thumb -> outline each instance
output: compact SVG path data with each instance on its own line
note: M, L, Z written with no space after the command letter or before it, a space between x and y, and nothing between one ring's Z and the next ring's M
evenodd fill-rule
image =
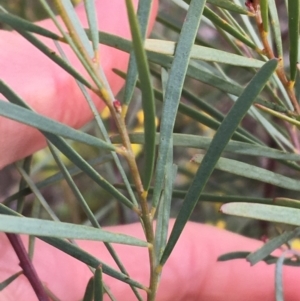
M0 31L0 59L1 63L0 78L28 103L36 112L66 124L72 127L79 128L92 119L92 114L74 79L68 74L17 33ZM25 157L44 147L46 143L42 135L35 129L5 118L0 117L0 169L8 164ZM130 39L130 30L127 18L125 2L117 0L100 0L96 2L99 22L99 30L107 32ZM128 61L128 54L104 45L100 45L100 62L114 94L118 93L123 84L123 80L112 72L113 67L126 71ZM75 56L67 45L63 46L72 66L82 74L86 75ZM77 13L84 27L88 27L83 4L77 7ZM153 26L159 1L155 0L153 4L151 19L149 29ZM52 20L43 20L39 25L57 32ZM104 108L103 102L97 96L91 95L99 111ZM54 43L50 39L38 37L49 47L55 50ZM137 5L137 0L133 3Z

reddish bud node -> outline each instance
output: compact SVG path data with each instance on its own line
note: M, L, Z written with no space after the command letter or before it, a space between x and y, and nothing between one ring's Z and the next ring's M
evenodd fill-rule
M121 114L122 110L122 106L120 101L116 100L113 101L113 105L114 107L116 112L120 114Z

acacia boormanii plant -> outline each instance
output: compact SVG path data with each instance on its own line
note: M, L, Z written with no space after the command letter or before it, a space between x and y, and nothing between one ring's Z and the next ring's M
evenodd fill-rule
M95 274L87 288L87 295L91 293L98 297L106 293L114 300L107 286L101 280L102 272L128 284L138 300L142 300L139 290L144 290L149 301L155 299L161 273L195 207L202 202L220 202L222 213L296 226L300 226L298 217L299 201L294 193L300 190L300 182L296 178L299 171L299 105L298 46L300 11L300 0L289 0L279 6L274 0L247 0L245 5L238 0L174 0L173 7L180 6L185 22L179 22L161 10L156 20L176 41L171 41L164 37L162 29L156 31L151 39L146 39L151 14L155 13L157 1L140 0L136 14L131 0L113 5L104 4L97 16L97 2L86 0L83 7L77 14L70 0L54 0L56 14L45 0L39 0L53 22L32 23L11 14L2 8L0 14L0 21L12 28L50 60L41 73L37 73L41 55L37 56L31 71L24 70L32 82L37 77L51 78L48 73L62 68L65 72L57 82L40 81L49 92L41 94L45 101L37 102L38 96L26 92L29 87L14 79L15 86L9 87L10 77L18 76L12 71L4 73L0 83L0 91L3 97L0 103L0 115L6 118L1 144L1 167L18 159L25 159L15 165L22 178L18 192L5 199L0 207L0 230L8 233L9 239L20 259L23 270L41 300L45 293L16 234L23 233L37 237L87 264ZM105 198L140 221L145 234L145 241L123 235L118 235L102 230L96 215L88 201L88 193L83 193L72 177L78 174L85 175L105 193L93 198ZM47 203L40 190L63 179L67 182L79 207L93 227L60 222L56 211ZM150 273L150 282L144 285L131 278L110 243L120 243L148 248ZM274 237L259 250L251 254L238 252L223 255L220 260L244 257L253 264L259 261L277 262L277 290L281 291L281 264L298 264L294 258L277 258L270 255L272 251L299 235L299 228ZM114 269L77 247L72 239L93 239L103 241L120 270ZM204 188L209 186L215 169L243 178L243 187L237 195L234 180L226 190L220 182L213 189L219 193L205 193ZM48 165L49 156L33 165L31 154L42 147L46 141L56 166L57 172L35 182L33 176ZM175 153L177 147L187 149L204 149L206 154L195 154L192 159L197 168L188 168ZM132 121L140 99L144 119L142 132L133 132ZM175 124L183 113L194 126L190 132L174 132ZM29 213L26 195L34 194L39 211L32 210L32 218L23 218ZM114 135L109 137L107 124L99 113L105 104L109 113L109 122L113 123ZM68 83L68 90L58 95L50 85L62 85L72 77L72 84ZM95 131L90 127L84 129L96 135L73 129L83 126L93 115ZM201 135L199 128L204 125L215 132L212 138ZM89 145L96 155L91 157L86 155L78 143ZM122 78L126 78L124 92L117 101L115 95L122 85ZM252 158L265 158L266 166L256 166ZM207 37L207 33L222 39L223 43L216 43ZM10 55L18 44L19 37L15 36L16 44L7 45ZM168 237L170 215L175 215L176 219ZM289 45L286 56L282 40L286 35ZM179 210L172 206L173 199L181 199ZM134 151L133 144L142 144L142 153ZM256 192L246 189L255 180ZM27 127L16 125L15 121L37 129L40 133ZM105 175L95 167L100 165L107 169ZM12 275L3 286L4 287L19 275ZM126 71L126 52L130 54L129 65ZM279 22L279 14L287 15L286 19ZM29 245L30 255L34 247L32 238ZM141 92L140 97L133 92L136 86ZM282 29L286 20L288 29L286 34ZM129 27L122 21L128 15ZM248 162L242 162L239 156L246 156ZM21 50L25 53L31 49L26 46ZM181 183L184 174L189 180ZM222 158L228 152L232 158ZM85 13L87 22L81 22ZM48 221L42 218L46 213Z

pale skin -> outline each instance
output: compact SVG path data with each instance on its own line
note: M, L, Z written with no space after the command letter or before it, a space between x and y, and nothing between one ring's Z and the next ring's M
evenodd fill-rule
M224 253L235 251L252 251L261 246L261 242L209 226L190 222L186 227L164 268L158 293L157 300L173 300L230 301L275 300L274 277L275 266L260 263L253 267L243 259L218 263L217 258ZM27 41L13 33L0 32L0 78L12 87L37 111L71 126L78 128L91 119L91 114L72 78L30 45ZM41 280L56 296L65 301L76 301L82 299L86 283L92 274L85 265L41 241L37 240L33 263ZM45 141L37 131L4 118L0 118L0 168L40 149L45 146ZM121 5L119 0L102 0L99 9L101 30L109 30L125 37L129 37L125 8ZM147 250L143 248L114 245L132 278L147 285L149 280ZM115 94L124 83L110 71L112 67L125 70L128 58L125 54L103 46L101 50L102 65ZM19 262L5 235L0 233L0 282L20 270ZM0 300L37 300L35 294L25 276L21 276L0 293ZM300 290L298 286L299 268L284 267L284 284L285 300L289 301L300 300ZM115 265L102 244L98 242L78 241L79 245L102 261L111 265ZM127 285L106 276L105 280L118 300L135 300ZM107 230L144 238L140 224L112 227ZM104 107L102 101L94 97L97 105L100 110ZM53 29L50 21L43 21L43 26ZM106 18L115 11L119 12L116 18ZM153 24L156 7L151 19ZM48 45L52 47L52 41L47 41ZM27 237L22 237L26 245ZM74 57L72 62L76 64ZM108 9L111 13L107 14Z

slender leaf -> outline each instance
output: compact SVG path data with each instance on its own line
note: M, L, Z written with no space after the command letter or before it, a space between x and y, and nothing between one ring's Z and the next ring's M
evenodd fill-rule
M260 68L265 62L259 60L238 55L229 52L202 46L197 45L193 45L191 52L191 59L209 61L221 63L238 66L257 68ZM177 46L176 42L162 40L148 39L145 42L145 46L146 50L160 53L173 56L175 52Z
M236 252L229 252L231 253L222 254L222 255L218 257L218 261L225 261L237 259L244 259L251 253L249 252L242 251L238 251Z
M268 256L274 251L280 247L284 244L290 241L291 239L296 238L300 235L300 228L296 228L295 230L285 232L275 237L268 241L259 249L253 252L247 256L247 260L253 265L264 259Z
M36 187L40 189L54 184L64 179L64 177L60 171L52 176L49 177L42 181L35 183ZM22 196L24 196L23 197L32 193L31 188L27 187L11 195L4 200L3 203L7 205L11 202ZM87 161L89 165L95 167L95 166L103 164L112 160L110 155L106 155L99 158L92 159ZM72 177L82 173L82 170L77 167L73 167L68 169L68 171Z
M285 207L296 208L300 209L300 200L287 198L281 197L276 197L273 202L275 206L276 205L283 206Z
M270 205L259 204L241 203L229 203L222 205L220 211L223 213L238 216L257 219L262 220L273 222L288 224L289 225L300 226L299 209L278 206Z
M170 172L171 165L173 164L173 137L171 137L170 142L169 149L167 157L166 166L166 172L164 182L165 187L166 185L167 177L168 179L167 173ZM162 102L165 96L167 85L169 78L169 74L168 70L162 67L161 70L160 74L162 89L161 98ZM163 200L164 202L164 193L162 193L159 198L154 198L152 201L152 206L151 210L152 216L155 216L155 214L158 204L160 204ZM159 212L157 217L158 223L156 227L159 227L162 223L159 222L161 212ZM156 251L159 249L158 243L159 245L160 241L157 241L157 236L155 236L156 244L155 242ZM156 234L160 235L158 229L156 228ZM156 258L158 259L161 255L161 253L158 257L157 251L156 254ZM164 210L165 208L164 206L160 206L161 210Z
M236 160L224 158L220 158L216 164L215 169L221 170L227 172L237 175L249 178L266 183L287 189L291 190L300 191L300 181L279 174L271 171L242 162ZM204 155L200 154L196 154L192 159L192 161L199 163L203 162Z
M245 259L252 253L248 252L230 252L232 253L227 253L220 256L219 255L218 261L226 261L236 259ZM270 255L261 260L263 261L267 264L276 264L279 258L275 256ZM285 258L284 263L285 265L292 266L298 266L300 265L300 261L296 261L292 258Z
M299 43L299 37L300 15L300 0L288 0L288 14L289 36L289 47L290 69L290 77L291 81L295 81L297 72L298 53Z
M230 195L216 194L202 193L197 201L206 202L222 203L241 202L259 203L266 204L273 204L273 199L271 198L265 198L249 197L242 195ZM185 198L187 191L185 190L173 190L172 198ZM153 192L151 189L149 193Z
M248 36L243 35L240 31L237 30L220 17L210 9L207 7L205 7L203 14L206 17L217 26L219 27L230 34L237 39L244 43L251 48L257 50L257 46L250 40Z
M289 153L285 152L265 146L236 141L231 141L225 146L224 152L231 152L237 154L270 158L276 159L296 161L300 161L300 155L296 153ZM176 134L176 133L172 135L173 137L173 144L174 146L190 148L201 149L208 149L211 143L212 138L187 134ZM143 144L145 139L144 133L134 133L129 135L131 143L136 144ZM120 143L121 141L120 136L112 136L111 143ZM156 132L156 144L160 143L159 142L159 138L160 134Z
M242 93L243 89L240 85L234 83L212 73L207 71L208 70L200 69L198 66L190 65L188 71L188 75L193 78L198 80L204 83L206 83L221 90L222 91L238 96Z
M184 97L188 99L188 101L194 105L202 111L203 111L221 123L224 119L225 115L206 101L200 98L186 89L183 89L182 94ZM258 138L254 136L246 130L240 126L239 125L236 132L241 134L249 138L253 141L258 143L261 144L261 143Z
M174 247L198 200L200 195L208 180L215 166L225 147L228 143L232 135L255 99L263 89L268 80L276 69L277 65L277 60L271 60L264 65L254 77L245 89L243 93L236 102L220 126L212 141L203 161L198 170L185 198L184 202L177 217L168 242L160 263L162 265L166 262Z
M75 245L63 239L58 238L54 237L47 237L39 236L38 238L47 243L57 248L67 254L92 267L96 269L100 264L102 267L102 272L112 277L129 284L147 291L147 289L145 286L130 278L126 275L119 272L99 260L85 251L81 249ZM20 218L23 216L18 213L0 203L0 214L3 214Z
M136 58L133 51L131 51L130 56L127 74L127 77L124 90L124 94L123 101L124 105L128 106L131 100L138 76L136 60ZM140 31L142 40L144 40L146 36L147 29L151 8L153 1L145 0L141 0L138 2L137 17L140 28Z
M0 12L0 22L6 24L10 26L16 30L28 31L34 33L56 40L61 40L61 37L55 33L52 32L47 29L36 24L28 21L17 16L13 15L9 13Z
M38 188L36 186L34 182L26 172L25 170L18 165L16 167L24 180L28 185L29 187L45 210L54 221L59 221L55 213L49 205Z
M163 105L161 124L160 131L161 131L159 149L155 177L155 189L153 199L155 200L160 197L165 171L165 165L167 158L169 147L179 103L182 89L188 66L192 47L199 27L201 17L205 4L205 0L192 0L187 14L185 23L183 25L170 71L169 78L166 89L165 98Z
M148 243L139 239L126 235L113 233L100 229L79 225L68 223L50 221L32 218L22 218L0 214L0 229L2 232L13 233L26 234L38 236L63 237L63 238L76 239L93 240L130 245L138 246L143 247L148 247Z
M283 301L285 300L283 290L283 263L285 256L287 252L284 252L280 257L276 264L275 275L275 281L276 297L276 301Z
M230 11L235 12L241 14L249 15L249 11L242 7L229 0L207 0L207 2Z
M178 111L183 114L206 126L212 129L217 130L221 123L203 113L198 110L192 108L180 102L179 106ZM250 138L249 138L237 131L233 134L232 139L233 139L244 142L253 143L254 141Z
M144 129L147 139L145 142L145 161L143 182L144 188L147 191L150 185L154 168L155 154L155 134L156 130L155 117L155 110L154 95L151 81L149 68L144 48L143 47L143 42L134 11L132 0L126 0L126 3L130 26L132 35L134 51L135 56L141 84L142 98L142 103L144 115Z
M100 228L100 226L92 211L88 205L86 201L71 176L66 167L62 161L59 157L58 151L49 142L48 146L57 165L61 171L62 174L64 178L74 195L81 208L88 218L94 228Z
M246 35L246 33L244 29L240 24L237 18L234 18L232 14L227 10L221 9L219 9L220 15L224 17L229 24L230 24L243 34ZM222 36L228 36L221 28L217 29ZM249 11L248 10L249 15L253 16L254 17L256 15ZM236 52L241 54L243 52L238 51ZM233 39L229 38L228 41L232 45L229 41ZM234 46L233 48L237 50Z
M102 270L101 266L96 268L94 276L94 301L102 301L103 299L103 283L102 274Z
M170 212L172 197L172 188L177 172L177 166L173 165L168 160L166 169L166 173L163 193L159 205L156 227L155 232L155 247L156 257L159 261L162 255L167 242L167 237L168 233L170 216Z
M277 7L275 1L276 0L269 0L269 8L271 21L270 23L274 33L274 38L278 55L279 59L283 57L282 40L281 35L281 31L280 24L278 16Z
M297 73L295 87L295 95L297 99L300 99L300 75L298 71Z
M6 279L0 283L0 293L3 290L17 278L24 273L22 272L24 271L20 271L16 273Z
M207 3L209 3L224 9L241 14L249 15L249 11L242 7L229 0L207 0ZM183 0L187 3L190 4L191 0Z
M132 43L130 40L102 31L100 31L98 32L99 36L99 40L100 40L102 44L110 46L128 53L132 50ZM89 39L91 39L91 34L89 29L85 29L86 32Z
M295 250L287 250L283 252L276 263L275 274L275 279L276 297L276 301L283 301L287 299L285 298L284 297L285 293L284 295L283 276L283 264L286 264L286 261L289 260L288 257L292 257L292 261L296 262L293 260L293 256L295 259L295 257L299 258L300 254L300 253Z
M93 301L94 291L94 277L91 277L86 287L84 296L82 301Z
M167 238L169 225L172 196L173 184L175 180L177 172L177 166L173 165L173 137L171 137L169 147L169 151L167 157L166 166L166 170L164 182L164 186L159 203L155 233L155 242L154 244L155 248L155 252L156 264L158 263L162 255L167 242ZM163 95L165 98L165 95L169 78L169 74L166 69L162 68L161 72L161 76ZM158 199L154 199L152 203L152 208L151 210L153 217L155 214Z
M23 108L17 105L0 100L0 115L14 120L25 124L33 127L45 132L71 139L79 142L87 144L107 150L114 151L115 147L97 138L87 134L74 129L57 121L55 121L47 117L45 117L39 114Z
M300 128L300 123L299 121L278 112L271 109L265 107L259 104L257 104L256 107L257 107L263 111L268 112L269 114L274 116L285 121L286 121L292 125L294 125Z
M94 53L95 55L98 51L99 45L98 24L97 11L96 7L95 2L94 0L84 0L84 3L87 17L90 31L91 33L91 38L93 46ZM85 37L87 37L86 34L85 32ZM82 27L80 25L81 29L82 31Z
M31 164L32 160L32 155L31 155L27 157L23 160L22 166L23 170L28 174L30 173ZM23 210L24 206L24 202L25 200L23 195L22 195L18 198L17 203L17 210L20 214ZM22 177L19 184L19 192L27 187L27 183L24 179L23 177Z
M166 27L176 32L176 33L180 33L182 24L179 19L171 18L173 17L169 14L165 13L162 11L161 10L158 14L157 18L156 16L156 21L160 23ZM198 36L196 36L195 43L200 45L212 48L214 48L213 45L202 39Z
M264 204L274 204L274 202L273 198L267 198L249 197L242 195L228 195L218 194L202 193L199 198L198 201L212 202L220 203L241 202L261 203ZM188 191L184 190L173 189L172 195L172 199L177 198L184 199ZM115 184L116 187L125 189L124 188L124 184ZM286 206L286 204L279 202L275 205L282 206ZM152 186L149 190L149 195L153 194L153 188Z

